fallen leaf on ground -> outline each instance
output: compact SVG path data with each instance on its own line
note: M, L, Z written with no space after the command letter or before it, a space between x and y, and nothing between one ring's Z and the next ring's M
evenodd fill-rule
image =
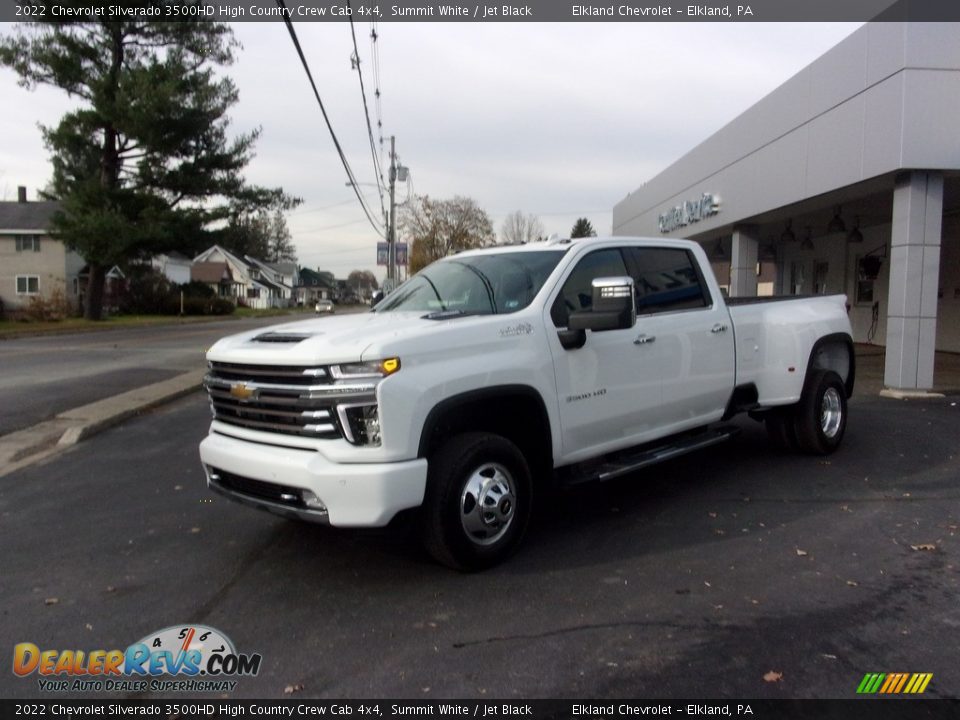
M854 587L858 586L858 582L851 580L849 580L845 583L849 586Z
M807 556L808 552L798 548L796 550L796 554L799 556Z
M283 693L289 695L298 692L304 689L304 686L301 684L297 684L295 685L288 685L285 687Z
M783 673L778 672L774 671L770 671L763 675L764 681L772 683L781 681L783 677Z
M924 544L912 545L910 546L912 550L917 551L934 551L937 549L935 544L925 543Z

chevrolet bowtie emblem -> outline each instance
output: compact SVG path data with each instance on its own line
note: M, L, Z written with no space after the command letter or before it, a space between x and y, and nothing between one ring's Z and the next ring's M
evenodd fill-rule
M230 395L238 400L245 401L249 400L255 397L256 393L256 389L248 387L245 383L233 383L230 388Z

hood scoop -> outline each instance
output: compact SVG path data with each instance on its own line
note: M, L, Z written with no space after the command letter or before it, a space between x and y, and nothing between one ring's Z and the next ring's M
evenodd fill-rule
M309 338L316 334L295 333L289 332L278 332L277 331L264 333L253 338L253 342L276 343L298 343Z

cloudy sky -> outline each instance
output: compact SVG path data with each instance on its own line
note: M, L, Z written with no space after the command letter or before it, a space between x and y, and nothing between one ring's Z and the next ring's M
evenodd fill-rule
M498 24L382 23L377 25L383 134L396 136L399 160L410 169L410 184L398 185L398 202L414 192L440 198L468 195L489 213L498 234L505 216L516 209L539 216L548 233L567 234L577 216L587 216L600 235L610 231L612 206L856 29L858 23L739 24L721 23L604 23ZM376 236L351 192L302 67L283 23L235 23L234 29L243 47L229 72L240 89L240 101L230 115L238 132L261 126L263 132L247 174L250 182L283 188L305 202L287 218L303 265L345 275L354 268L374 268ZM348 23L294 23L333 126L359 182L373 184L374 175L357 73L351 70L352 40ZM0 69L0 198L15 199L17 185L28 185L30 196L50 178L49 160L36 124L54 124L70 103L61 92L48 88L24 91L9 70ZM356 23L355 30L375 132L374 83L369 23ZM380 208L376 188L364 186L372 207Z

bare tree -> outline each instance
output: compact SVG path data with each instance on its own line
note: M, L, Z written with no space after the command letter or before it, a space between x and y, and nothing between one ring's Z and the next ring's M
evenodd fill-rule
M410 272L414 273L438 259L460 250L489 246L496 242L492 224L488 215L473 199L459 196L449 200L434 200L426 196L419 196L406 205L400 224L401 233L412 243L410 254Z
M507 216L504 221L501 230L501 243L506 244L524 244L536 241L544 235L544 228L538 217L532 214L525 215L518 209Z

